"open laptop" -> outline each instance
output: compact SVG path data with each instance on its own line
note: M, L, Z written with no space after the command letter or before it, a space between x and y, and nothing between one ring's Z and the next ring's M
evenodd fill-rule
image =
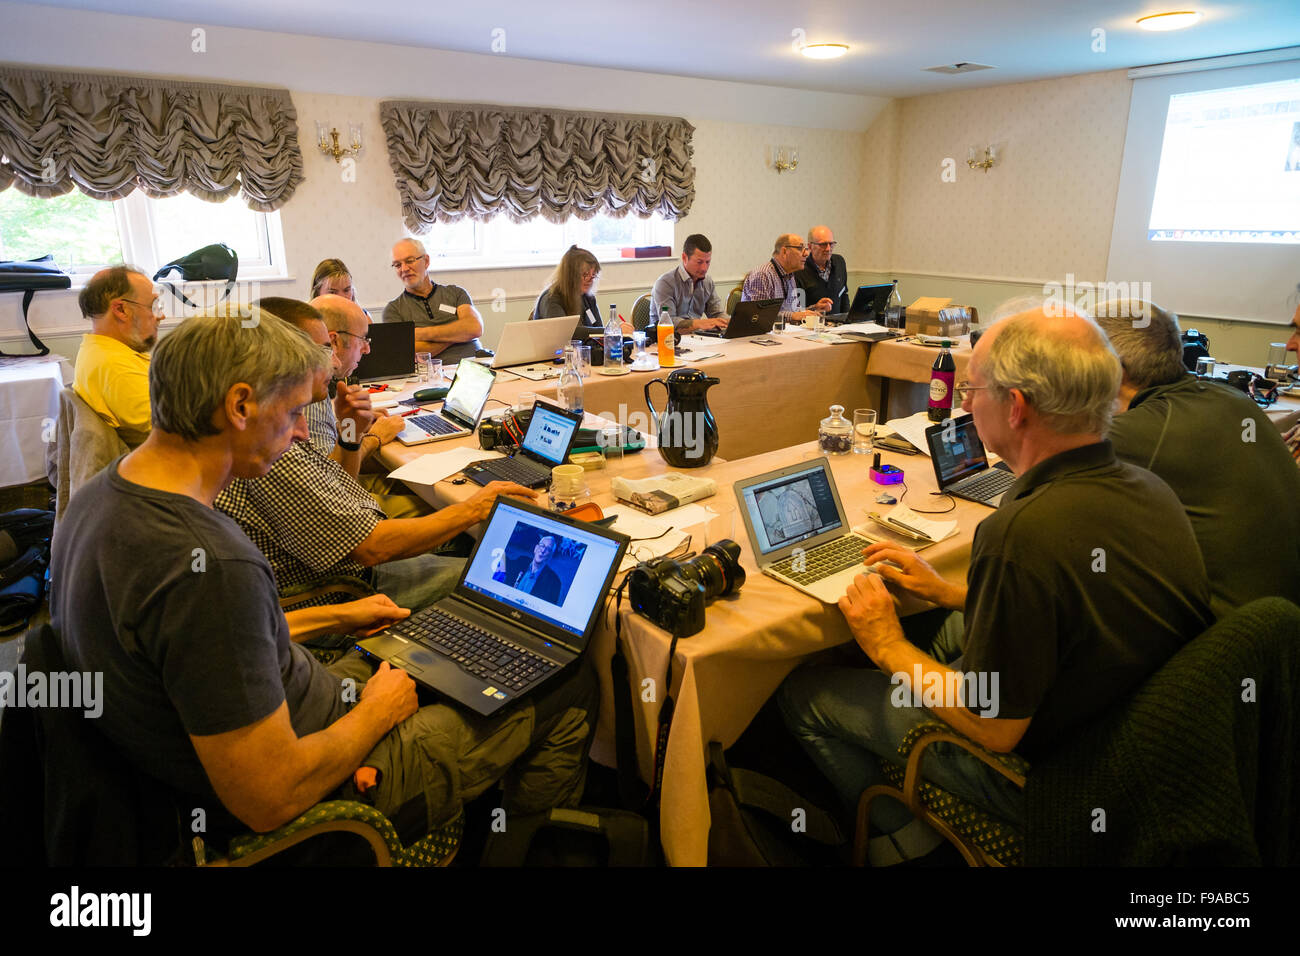
M695 331L690 334L703 335L731 339L769 333L777 317L782 299L768 299L739 302L725 329L714 329Z
M991 468L972 416L966 415L930 426L926 429L925 434L940 492L996 508L1016 477L1002 462Z
M458 364L454 381L444 399L442 408L436 412L417 414L407 419L405 427L396 439L407 446L470 435L476 430L496 378L496 372L467 357Z
M482 535L452 594L377 635L356 644L365 654L405 670L418 683L482 715L489 715L569 673L583 654L594 631L613 578L630 541L627 537L596 525L574 521L512 499L498 497Z
M828 603L838 602L855 576L863 571L862 550L873 541L851 532L827 459L822 457L736 482L733 489L741 510L754 556L762 572Z
M359 382L368 382L386 379L407 377L413 374L415 366L415 324L410 322L395 322L391 323L373 323L368 327L367 336L370 340L370 351L362 355L352 376Z
M485 485L494 480L512 481L530 488L544 487L549 480L552 468L567 461L583 417L582 412L571 412L538 399L534 406L528 428L518 454L509 458L502 458L472 463L462 470L465 475L480 485Z
M847 313L832 313L825 316L826 322L839 324L872 321L881 323L893 285L883 284L859 286L854 296Z
M574 338L573 331L579 317L574 316L508 323L504 327L491 364L492 368L500 368L553 360L556 353Z

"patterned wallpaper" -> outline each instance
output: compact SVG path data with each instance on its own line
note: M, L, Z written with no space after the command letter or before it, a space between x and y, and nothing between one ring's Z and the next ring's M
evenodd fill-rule
M896 144L897 169L892 212L894 228L887 266L895 270L1018 279L1061 280L1068 271L1079 277L1104 278L1127 121L1131 83L1122 70L901 100L896 138L892 110L883 111L866 135L870 143L879 129L883 143ZM967 147L991 144L1002 151L998 164L987 172L966 167ZM955 159L955 182L941 181L943 160ZM884 211L877 195L867 209L868 220Z

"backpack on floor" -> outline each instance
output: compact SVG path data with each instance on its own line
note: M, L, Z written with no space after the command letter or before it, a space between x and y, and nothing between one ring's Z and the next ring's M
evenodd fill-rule
M8 635L23 630L44 599L54 519L54 512L35 509L20 509L0 515L0 635Z

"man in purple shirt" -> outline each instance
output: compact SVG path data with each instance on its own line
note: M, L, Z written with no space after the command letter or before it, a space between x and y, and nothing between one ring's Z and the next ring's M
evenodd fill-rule
M803 268L810 249L798 234L782 234L776 241L771 260L748 273L743 285L742 301L781 299L780 316L786 323L801 323L808 317L829 312L834 305L829 298L823 299L810 308L801 308L800 292L794 275Z

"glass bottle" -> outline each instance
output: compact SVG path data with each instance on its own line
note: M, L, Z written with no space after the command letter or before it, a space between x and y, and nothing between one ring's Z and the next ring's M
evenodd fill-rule
M557 385L557 396L559 405L566 410L582 413L584 409L583 388L582 378L577 366L577 352L571 344L565 347L564 356L564 366Z
M849 453L852 449L852 425L843 415L844 407L837 404L830 406L830 416L820 421L819 429L819 445L822 452L829 455L840 455Z
M887 328L903 328L903 310L901 297L898 287L898 280L894 279L892 283L892 288L885 309L885 319L883 323Z
M952 412L955 371L955 363L950 353L951 343L948 339L941 342L941 352L932 367L928 406L928 416L930 421L941 422L951 417Z
M673 322L669 314L669 309L665 305L661 310L659 321L656 327L659 357L659 363L661 367L676 367L676 336Z
M616 305L611 303L609 307L609 319L605 327L604 344L604 366L608 369L621 368L623 361L623 344L622 327L619 319Z

